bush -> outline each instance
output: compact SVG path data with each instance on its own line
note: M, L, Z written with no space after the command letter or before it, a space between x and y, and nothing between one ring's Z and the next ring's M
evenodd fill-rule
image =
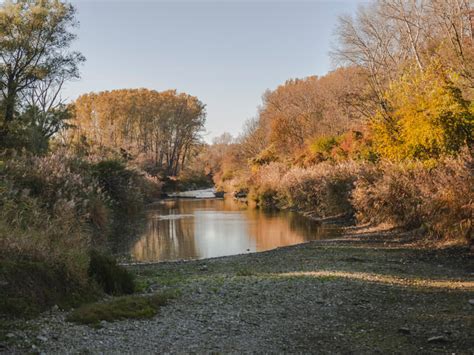
M140 188L143 183L142 178L138 172L127 168L124 163L118 160L104 160L92 165L92 175L97 181L102 190L110 197L112 208L119 213L124 213L128 215L135 215L142 210L143 202L143 195Z
M3 284L0 288L0 315L9 317L28 316L33 316L55 305L65 309L76 306L84 302L89 302L96 299L99 294L99 290L93 287L79 274L69 272L67 265L53 264L43 261L25 259L23 260L13 259L6 255L1 255L0 268L0 280Z
M352 202L357 211L357 216L360 221L376 223L387 222L408 228L415 228L424 225L433 237L455 240L472 239L472 220L474 212L474 192L472 188L472 178L474 170L473 157L467 151L456 158L445 158L437 162L425 163L418 162L399 164L384 163L378 170L368 174L363 174L358 180L352 196Z
M247 183L250 185L250 189L249 198L257 203L258 207L269 208L278 208L281 204L279 200L280 182L282 177L287 170L287 168L284 164L276 162L254 168L255 170Z
M58 151L49 155L41 157L27 156L18 156L6 161L0 174L2 178L9 186L5 186L4 193L8 193L14 199L20 196L29 196L37 201L38 206L44 209L43 213L53 216L59 205L67 205L67 210L74 212L78 221L91 223L99 232L109 224L106 206L109 202L107 195L101 191L100 187L96 180L92 177L87 163L70 156L65 151Z
M17 196L10 196L4 191L0 195L0 254L11 257L29 258L35 260L46 260L51 265L59 264L64 266L69 274L85 275L87 260L86 250L90 240L90 236L85 230L83 221L77 215L72 204L62 200L56 202L52 209L51 213L39 203L37 199L21 193Z
M339 143L341 137L329 136L322 136L315 139L310 143L309 148L310 152L315 155L318 161L323 161L329 159L331 156L332 151Z
M250 196L260 207L271 208L288 208L308 212L320 217L325 217L343 214L349 214L353 212L350 201L350 197L357 175L366 166L349 161L342 163L321 163L311 167L305 168L294 167L289 170L283 163L272 163L261 167L256 171L248 182L251 188Z
M126 269L118 265L113 257L100 253L97 251L92 251L90 254L90 263L88 271L88 275L100 285L107 294L115 295L132 294L135 290L135 283L133 275Z
M138 210L143 202L140 183L144 181L139 174L119 163L110 161L93 163L73 157L61 151L41 157L25 156L14 156L0 163L0 280L9 284L1 290L0 312L11 310L12 315L23 315L41 311L50 306L68 301L84 299L97 296L98 288L90 287L91 277L107 292L114 294L127 294L134 291L133 278L126 270L116 265L113 259L89 253L90 247L103 245L112 225L118 206ZM27 276L22 270L29 270L31 277Z
M337 164L322 163L310 168L293 168L284 175L281 181L281 187L280 198L285 201L286 207L293 208L309 212L319 217L325 217L343 214L352 214L352 207L350 201L350 196L353 186L358 174L363 166L352 162L346 162Z

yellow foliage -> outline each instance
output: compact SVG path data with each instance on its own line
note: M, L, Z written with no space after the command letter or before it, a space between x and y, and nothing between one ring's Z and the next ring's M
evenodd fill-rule
M469 102L463 99L461 92L456 85L459 79L455 73L444 69L439 63L435 62L423 71L416 68L411 68L398 80L392 83L386 93L385 98L389 108L387 112L379 111L372 120L371 125L375 148L381 156L393 160L400 160L411 158L424 160L458 152L462 146L472 142L472 132L474 124L473 112L469 107Z

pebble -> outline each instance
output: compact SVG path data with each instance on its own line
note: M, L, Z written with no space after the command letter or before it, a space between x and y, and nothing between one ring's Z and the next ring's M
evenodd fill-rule
M470 302L468 303L474 306L474 299L471 299L467 302Z
M13 333L7 333L6 336L8 338L14 338L15 336L15 334Z
M430 343L439 342L448 342L448 339L444 336L434 336L428 339L429 344Z
M35 338L41 341L44 342L48 341L48 338L44 336L39 335L40 336L38 336Z
M405 327L402 327L398 329L398 332L401 333L406 334L410 334L411 332L409 328Z
M44 318L29 322L33 329L25 332L40 348L31 348L31 343L21 343L6 346L23 346L16 353L26 352L69 353L74 349L97 353L184 353L195 352L210 353L248 352L303 353L314 351L323 353L352 351L356 353L374 352L389 353L396 351L410 353L421 346L415 338L397 350L395 342L401 337L410 337L422 330L421 326L405 321L390 327L390 320L427 314L434 315L449 304L450 298L444 301L442 294L416 293L416 302L406 302L390 307L381 301L393 292L409 299L416 291L383 285L342 280L322 283L309 277L293 278L233 278L234 272L225 273L223 278L206 278L206 273L197 270L205 264L201 261L192 263L192 273L200 278L196 280L192 279L183 286L181 296L169 305L161 309L158 316L150 319L136 321L132 319L114 322L102 322L103 330L66 322L67 312L47 313ZM441 329L437 318L429 318L423 329L433 329L422 338L424 349L443 348L447 351L466 352L469 340L465 321L449 323L446 327L452 329L453 335L449 335ZM257 263L257 255L224 259L220 261L208 261L209 273L221 274L219 267L230 261L236 264L234 270L240 269L244 262L255 260L249 267ZM269 270L276 272L297 269L302 265L298 257L287 261L282 255L283 250ZM358 324L367 311L361 309L361 304L370 306L374 319L364 323L364 329L356 331L350 327L352 323ZM374 347L374 341L380 336L387 336L390 341ZM353 271L364 271L366 267L371 266L371 257L363 257L367 262ZM461 300L462 304L474 304L473 296L467 294ZM328 255L331 269L342 258ZM155 266L160 272L164 269L180 270L180 266ZM40 343L35 339L39 331L42 336L47 336L50 341ZM318 270L327 266L315 258L314 269ZM261 254L258 258L266 268L265 254ZM386 270L385 263L374 265L380 268L381 273ZM12 335L19 338L23 337L23 330ZM306 263L303 270L313 270ZM348 312L353 310L355 314L347 317ZM342 304L344 309L337 309L337 304ZM354 256L343 254L344 258Z

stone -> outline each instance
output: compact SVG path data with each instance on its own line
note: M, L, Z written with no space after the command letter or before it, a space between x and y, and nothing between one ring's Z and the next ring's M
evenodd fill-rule
M428 339L429 344L430 343L441 343L448 342L448 339L444 336L434 336Z
M398 330L399 333L406 334L410 334L411 332L409 328L405 327L400 327Z
M13 333L7 333L6 336L8 338L14 338L15 336L15 334Z
M40 335L39 335L35 338L43 342L45 342L49 339L47 337Z
M467 302L471 305L474 306L474 299L471 299Z

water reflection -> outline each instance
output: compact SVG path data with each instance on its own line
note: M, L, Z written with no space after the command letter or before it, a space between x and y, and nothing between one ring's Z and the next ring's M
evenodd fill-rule
M141 234L131 248L132 258L138 261L154 261L188 259L204 258L267 250L282 246L296 244L311 240L326 238L336 235L337 231L328 227L322 228L312 221L297 214L285 212L267 212L257 209L249 208L232 200L218 200L181 200L167 201L155 206L148 211L145 231Z

